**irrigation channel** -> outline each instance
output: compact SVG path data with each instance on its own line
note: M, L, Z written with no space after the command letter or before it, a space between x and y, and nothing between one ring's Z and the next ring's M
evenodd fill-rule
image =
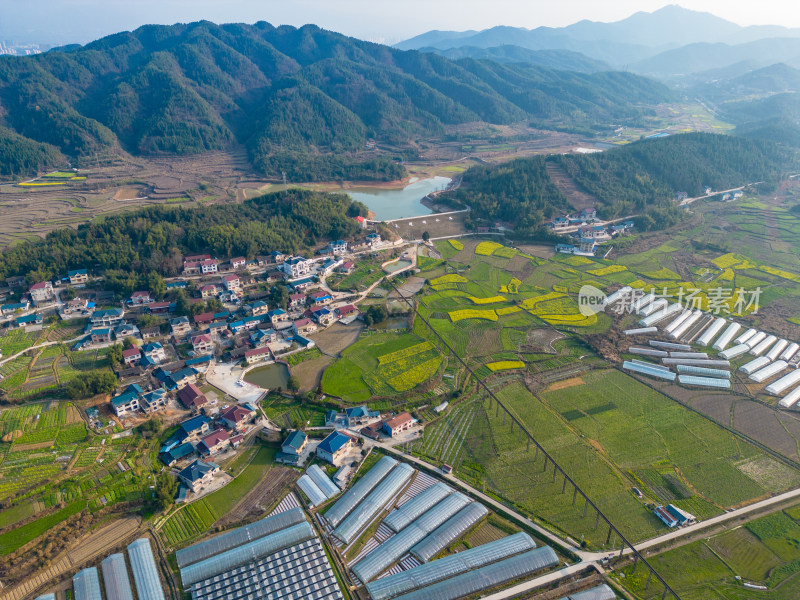
M494 402L497 417L501 408L503 412L503 422L509 417L511 430L513 434L515 424L519 433L520 442L526 437L526 450L529 451L532 444L535 450L533 465L537 462L540 452L544 458L543 472L548 469L548 465L553 464L553 483L560 475L563 479L562 494L567 494L567 485L573 490L571 504L575 506L579 495L583 501L583 515L586 516L590 507L596 514L595 530L599 527L601 519L608 528L606 545L616 546L616 538L620 539L621 545L617 559L622 559L627 546L634 559L633 569L636 570L640 561L649 571L645 589L649 589L653 576L664 586L662 600L666 599L668 595L676 600L680 600L679 596L655 569L610 520L577 484L539 443L524 426L508 409L455 351L449 344L416 309L411 299L402 296L392 280L387 278L388 282L401 299L407 303L410 309L416 313L415 318L420 319L441 343L446 350L462 365L468 376L472 376L489 397L489 410ZM616 536L612 544L612 535Z

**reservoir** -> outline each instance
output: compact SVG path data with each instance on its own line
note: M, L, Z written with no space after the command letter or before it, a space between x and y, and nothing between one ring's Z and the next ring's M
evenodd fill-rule
M352 198L365 204L369 209L375 213L378 220L391 220L426 215L432 213L431 209L421 204L421 200L430 193L446 189L451 180L451 178L437 176L432 178L413 181L401 189L390 189L374 187L367 187L353 188L347 192Z
M279 388L286 390L289 377L289 369L284 363L275 363L267 366L254 369L246 373L244 377L245 381L265 389L272 390Z

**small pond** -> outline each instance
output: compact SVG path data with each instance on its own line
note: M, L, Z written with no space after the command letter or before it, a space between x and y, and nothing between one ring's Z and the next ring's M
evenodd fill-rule
M400 261L394 262L383 267L383 270L388 273L393 273L399 271L408 267L412 264L412 261L405 259L401 259Z
M275 389L279 388L286 389L288 384L289 375L289 369L284 363L276 363L266 366L257 368L250 371L244 376L245 381L265 389Z
M400 330L408 328L408 318L404 317L390 317L381 322L373 325L372 324L371 329L384 330Z
M446 189L452 179L445 177L435 177L413 181L403 188L397 189L374 187L354 188L347 192L352 198L365 204L371 211L375 212L378 220L391 220L430 214L434 211L420 203L422 199L432 192Z

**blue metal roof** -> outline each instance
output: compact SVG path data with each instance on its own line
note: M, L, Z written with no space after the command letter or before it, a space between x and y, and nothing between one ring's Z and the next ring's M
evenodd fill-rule
M291 432L282 445L284 446L288 445L297 450L304 444L307 438L306 434L304 432L297 430Z
M84 268L85 269L81 269L73 270L68 271L68 276L71 277L78 275L84 275L88 274L88 270Z
M186 433L190 433L201 428L203 424L207 424L210 423L210 419L203 415L199 415L182 422L179 426L180 429Z
M351 407L346 409L345 412L348 418L369 417L369 412L366 406L363 405L358 407Z
M194 448L191 443L186 442L174 447L167 451L159 453L159 458L164 462L168 464L174 461L188 456L194 452Z
M199 460L196 460L179 472L179 475L186 480L190 481L192 483L201 479L209 472L219 467L214 463L206 463Z
M334 454L336 452L349 442L350 437L338 431L335 431L330 434L318 444L318 449Z

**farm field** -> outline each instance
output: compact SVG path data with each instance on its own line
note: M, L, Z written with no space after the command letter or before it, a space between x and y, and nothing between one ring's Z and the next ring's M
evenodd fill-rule
M176 510L160 525L159 530L166 545L172 548L176 548L210 531L211 526L217 521L223 518L271 471L276 450L260 444L249 464L231 481L221 489ZM288 487L274 490L274 493L279 494L288 491ZM262 498L260 503L269 502Z
M749 600L756 597L771 600L793 600L800 595L800 527L797 520L800 516L800 507L794 507L752 521L745 525L655 556L648 559L685 600ZM629 567L622 571L626 577L617 577L617 581L641 598L648 600L659 598L660 593L646 591L643 570L633 573ZM742 587L744 582L767 586L769 590L757 591Z

